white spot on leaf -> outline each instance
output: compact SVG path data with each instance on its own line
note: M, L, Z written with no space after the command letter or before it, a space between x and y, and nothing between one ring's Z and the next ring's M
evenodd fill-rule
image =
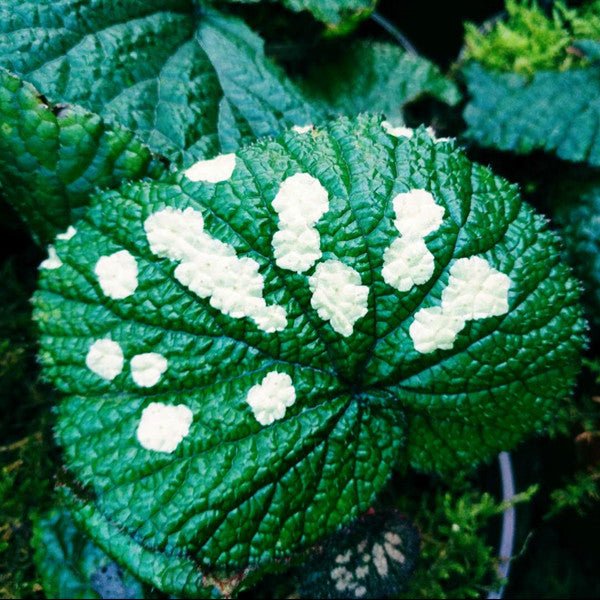
M327 211L329 207L328 193L319 180L306 173L299 173L285 179L282 183L279 190L272 203L273 207L278 214L278 230L273 237L272 244L276 263L279 267L299 273L306 271L311 268L322 255L320 247L320 236L315 226L317 222Z
M131 359L131 372L134 382L141 387L152 387L159 381L163 373L167 370L168 362L164 356L158 353L153 352L136 355Z
M39 268L53 270L59 268L63 264L61 260L57 254L56 250L53 245L48 245L48 257L41 263Z
M90 347L86 357L86 365L90 370L106 380L111 381L122 372L123 368L124 360L122 349L118 343L109 339L101 339L95 341Z
M189 208L184 210L165 208L147 218L144 225L150 248L155 255L179 262L174 274L176 279L201 298L210 298L210 304L219 311L234 318L251 317L258 327L268 333L283 330L288 322L285 308L275 305L267 306L263 296L264 280L259 271L259 263L248 257L238 258L233 247L214 238L204 232L204 221L200 211Z
M157 402L152 402L143 410L136 434L138 441L145 449L159 452L172 453L183 439L188 435L193 418L193 412L184 405L168 405Z
M445 313L457 315L467 320L478 319L505 314L508 310L508 293L511 281L508 276L491 267L485 259L476 256L457 260L451 267L448 285L442 293L442 306Z
M397 194L393 200L393 205L396 217L394 223L398 231L403 237L422 238L435 231L439 228L442 223L445 210L442 206L438 205L430 192L422 189L413 189L408 192Z
M491 267L487 261L480 257L460 258L451 266L448 284L442 293L441 306L421 309L416 313L415 318L409 329L409 333L418 352L429 353L437 349L447 350L452 348L458 334L464 327L467 321L501 315L508 312L508 293L511 281L508 276Z
M379 575L383 577L387 576L388 570L388 563L384 549L380 544L376 543L373 546L373 563Z
M409 328L409 334L417 351L421 353L430 353L437 349L447 350L452 348L457 335L464 327L465 323L464 319L451 314L445 314L441 307L423 308L417 312L413 322Z
M263 379L261 383L252 387L247 394L246 401L251 408L257 421L262 425L268 425L284 417L287 408L294 404L296 397L295 389L288 374L271 371Z
M309 279L309 286L312 293L311 305L317 312L321 319L329 321L335 331L346 337L352 335L355 322L368 313L368 302L369 288L361 284L361 278L357 271L337 260L328 260L318 264L313 275Z
M305 134L313 130L314 126L312 124L308 124L303 126L295 125L292 128L293 131L299 134Z
M201 181L212 183L216 183L227 180L230 178L235 168L236 158L236 154L223 154L209 160L202 160L196 163L186 170L184 174L189 179L194 182Z
M426 283L434 273L435 267L433 254L427 249L424 240L416 238L406 238L402 237L393 241L391 245L384 251L382 275L384 279L389 285L402 292L409 291L414 286Z
M414 130L411 128L403 125L397 126L392 125L388 120L384 120L381 124L387 133L395 137L401 137L412 138L414 134Z
M391 531L389 531L384 534L384 539L391 544L396 546L401 545L402 541L401 537L396 533Z
M439 228L443 221L445 209L438 205L430 192L420 189L413 189L408 192L399 194L394 198L393 203L396 217L394 223L401 237L396 239L384 252L382 274L384 281L399 291L406 292L416 285L421 285L429 281L435 270L434 257L425 244L425 237Z
M399 549L389 542L385 542L384 547L388 556L393 560L402 564L405 562L405 557L403 553Z
M56 235L56 239L61 240L69 240L74 237L77 231L74 226L69 226L65 232Z
M330 573L331 578L335 581L335 587L339 592L343 592L347 590L353 590L357 587L357 583L354 581L353 574L345 567L337 567L332 569Z
M136 260L131 253L126 250L122 250L108 256L102 256L97 262L94 271L98 279L99 285L106 296L115 299L123 299L133 294L137 287L138 283L138 269Z
M357 579L362 579L367 576L369 571L369 567L364 565L362 566L358 566L355 571L355 575Z

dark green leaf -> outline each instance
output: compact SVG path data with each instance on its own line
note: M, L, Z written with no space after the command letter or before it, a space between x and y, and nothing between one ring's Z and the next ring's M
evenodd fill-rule
M388 43L359 41L331 51L325 51L318 63L312 66L303 84L307 97L327 111L351 116L364 112L382 112L396 126L404 123L404 106L424 96L430 96L450 105L456 105L460 99L460 93L456 85L445 77L434 64L422 57L408 53L397 46Z
M554 71L539 71L531 78L522 75L489 71L476 63L469 63L463 70L471 100L463 113L468 126L467 136L482 146L523 153L541 150L554 153L562 159L587 163L594 166L600 166L600 66L596 64L589 67L562 72Z
M561 262L556 242L543 220L522 203L515 187L470 160L450 142L433 140L422 128L410 138L389 136L376 116L336 120L326 129L265 140L216 161L203 162L168 183L141 182L99 195L71 238L57 241L55 259L45 264L35 298L35 317L42 332L40 357L46 377L66 396L58 410L57 435L74 481L72 498L77 519L106 550L142 579L169 593L195 596L222 574L236 575L309 546L367 509L395 467L446 470L477 464L555 419L571 390L584 331L576 283Z
M182 158L187 165L196 159L234 150L240 141L275 133L289 125L310 123L312 114L297 91L264 55L262 41L239 20L207 9L197 15L191 0L146 1L126 0L108 0L84 3L74 0L62 2L9 0L0 6L0 63L33 84L52 101L78 104L112 122L125 126L138 133L151 149L174 160Z
M0 69L0 179L3 183L6 199L18 210L39 242L47 243L58 233L64 231L70 223L81 215L91 193L98 187L109 188L131 179L138 179L147 175L158 176L164 169L163 165L154 159L149 149L124 127L108 125L102 118L79 107L68 105L52 105L31 85Z
M415 526L396 510L376 511L372 510L348 526L341 529L311 552L312 558L299 569L301 598L334 599L338 598L375 599L393 597L404 590L414 570L419 553L420 538Z

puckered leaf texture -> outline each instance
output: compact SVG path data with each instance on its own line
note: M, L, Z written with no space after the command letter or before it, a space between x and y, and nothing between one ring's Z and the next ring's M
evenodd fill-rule
M294 87L264 55L262 41L241 21L209 9L197 10L191 0L146 1L128 0L63 1L43 0L22 1L6 0L0 4L0 64L32 83L52 101L74 103L96 113L109 122L124 126L136 132L151 149L172 159L189 163L198 158L234 150L242 140L275 133L294 124L303 125L311 121L310 110Z
M333 111L350 116L365 112L383 112L393 125L404 123L404 106L424 96L430 96L450 105L456 105L460 100L460 93L456 85L442 74L439 68L425 58L407 52L395 45L383 42L360 41L323 54L310 69L302 86L308 98L316 105L321 105L324 113Z
M340 118L328 127L258 142L216 162L202 162L169 183L141 182L99 195L69 238L56 240L56 257L45 263L34 300L45 376L66 396L58 408L57 436L74 481L71 487L75 515L102 547L142 579L169 593L194 596L219 576L281 559L311 544L367 509L396 466L442 471L476 464L543 427L560 412L576 374L584 327L578 302L578 285L561 263L556 241L543 219L521 202L517 189L482 166L472 164L453 142L434 140L422 128L409 138L389 136L378 117Z
M467 63L463 71L470 98L463 115L468 125L467 137L483 146L521 153L543 150L554 153L562 159L578 162L585 162L593 166L600 166L600 65L596 62L585 68L573 69L564 72L552 71L539 71L530 78L520 74L489 71L477 63Z
M0 177L6 198L19 212L39 242L46 243L81 215L95 189L113 187L125 181L146 176L158 177L164 170L162 163L154 158L150 150L130 131L122 127L109 125L99 116L77 106L58 104L51 105L34 87L0 68Z

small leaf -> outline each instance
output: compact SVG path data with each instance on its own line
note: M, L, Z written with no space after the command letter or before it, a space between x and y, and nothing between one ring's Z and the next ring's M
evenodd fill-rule
M420 537L413 524L395 510L371 511L360 517L350 525L342 528L311 552L312 558L299 570L301 598L365 598L383 598L394 597L404 590L414 570L419 553Z
M81 215L91 193L98 187L109 188L131 179L139 179L147 175L158 177L164 170L163 165L155 159L149 149L125 128L108 124L100 117L77 106L49 104L33 86L0 68L0 176L6 198L19 212L39 242L47 243L58 233L64 231L70 223Z
M489 72L477 63L469 63L463 70L470 99L463 115L469 127L466 136L482 146L520 153L529 153L535 150L543 150L554 153L562 159L578 162L585 162L593 166L600 166L600 66L596 63L585 68L562 71L539 71L530 78L512 73Z
M553 421L571 390L584 337L577 283L561 263L556 240L543 219L521 202L516 188L470 160L451 142L433 140L422 128L409 137L388 135L379 118L365 115L303 133L289 132L193 167L170 182L138 182L98 196L70 239L57 239L54 258L43 268L34 302L45 377L65 395L58 409L56 433L73 481L71 495L75 517L104 549L141 579L168 593L189 596L208 593L207 584L282 560L312 545L368 509L395 467L447 471L483 461Z
M128 573L124 571L96 546L74 524L68 512L64 509L55 508L36 520L34 530L33 541L37 569L40 576L46 597L59 599L78 598L144 598L144 592L141 584Z
M311 67L302 86L308 98L315 104L321 105L324 111L352 116L364 112L382 112L396 126L404 123L404 106L424 96L430 96L450 105L456 105L460 100L460 92L455 84L443 76L438 67L422 57L410 54L389 43L360 41L348 46L324 49L321 59Z

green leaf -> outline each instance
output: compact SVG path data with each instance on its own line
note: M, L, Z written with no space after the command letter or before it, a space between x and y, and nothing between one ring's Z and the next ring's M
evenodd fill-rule
M519 74L491 72L476 63L469 63L463 70L470 98L463 114L468 126L466 136L480 145L525 154L539 149L554 153L562 159L600 166L600 65L595 64L586 68L569 70L564 72L550 71L539 71L530 79Z
M101 117L76 106L60 104L52 105L31 85L0 68L0 175L6 198L19 212L39 242L48 243L56 234L65 230L70 223L81 215L91 193L98 187L109 188L131 179L138 179L148 175L158 177L164 170L164 166L153 157L149 149L124 127L108 125Z
M37 569L40 576L46 597L60 599L75 598L144 598L143 587L128 573L123 571L84 534L75 526L68 512L64 509L55 508L36 520L34 528L33 543L35 550L35 560Z
M191 168L171 183L140 182L98 196L71 238L56 240L55 257L43 265L33 310L41 332L40 359L46 376L65 396L58 409L56 433L71 475L75 516L99 543L137 576L168 593L195 596L216 577L258 567L309 546L367 509L394 469L411 463L421 469L446 471L480 462L558 418L577 371L584 330L576 283L560 260L555 236L521 200L515 187L470 160L451 142L435 141L421 128L411 138L389 136L378 118L364 115L302 134L291 131Z
M96 113L109 122L122 125L136 132L153 151L188 164L197 159L235 150L241 141L275 133L290 125L311 123L313 115L295 88L265 56L262 41L239 20L208 9L196 12L191 0L146 1L124 0L81 4L78 0L54 1L26 1L8 0L0 8L0 63L33 84L52 101L74 103Z
M414 525L396 510L371 510L350 525L341 529L319 546L311 551L311 559L299 569L300 590L302 598L334 599L339 598L395 598L406 586L412 575L419 555L420 537Z
M331 34L336 35L346 34L354 29L358 23L369 16L375 8L378 0L277 0L287 8L295 12L308 11L318 20L324 23ZM247 3L254 4L261 0L226 0L233 3ZM205 0L196 0L201 5Z
M206 10L196 17L191 2L180 1L160 2L106 2L83 5L74 0L59 3L49 0L23 3L12 0L0 5L0 63L37 87L39 92L2 72L0 76L0 179L10 200L30 226L36 238L45 244L79 216L95 187L112 187L122 181L160 173L162 169L151 157L151 151L189 165L197 159L235 150L242 141L275 133L293 124L305 125L317 118L296 89L264 55L262 41L239 20Z
M584 284L585 292L583 297L586 303L591 321L596 325L600 324L600 178L596 175L585 177L580 174L565 179L553 190L551 199L554 209L554 218L562 228L562 236L566 250L566 257L577 275Z
M455 84L443 76L438 67L422 57L408 53L397 46L381 42L357 41L350 46L325 48L319 61L312 66L302 86L307 96L314 104L322 106L322 110L350 116L365 112L382 112L395 126L404 123L404 106L424 96L430 96L452 106L460 101L460 92Z

